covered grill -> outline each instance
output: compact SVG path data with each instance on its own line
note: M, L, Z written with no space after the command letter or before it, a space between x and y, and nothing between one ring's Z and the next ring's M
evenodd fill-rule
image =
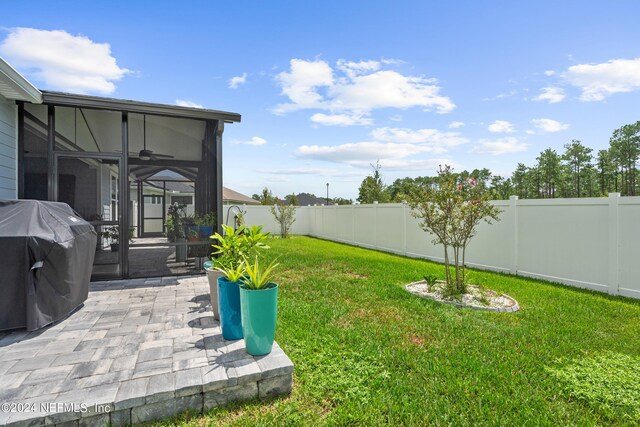
M95 253L97 235L92 225L85 221L65 203L30 200L0 200L0 330L26 327L29 331L38 329L65 317L86 300Z

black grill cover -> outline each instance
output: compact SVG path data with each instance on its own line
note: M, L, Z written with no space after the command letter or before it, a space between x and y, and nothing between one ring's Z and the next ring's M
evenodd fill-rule
M0 330L26 327L29 331L38 329L65 317L86 300L95 253L97 235L92 225L85 221L65 203L30 200L0 200Z

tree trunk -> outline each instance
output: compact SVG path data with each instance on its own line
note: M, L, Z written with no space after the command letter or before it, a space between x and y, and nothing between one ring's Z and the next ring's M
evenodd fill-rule
M449 267L450 263L449 262L448 250L448 246L444 244L444 249L445 255L444 260L445 258L445 279L447 286L451 286L450 268Z
M459 249L458 247L454 247L454 252L455 272L455 286L458 291L460 290L460 286L459 267Z
M463 245L462 254L462 283L464 288L466 288L466 276L465 278L466 272L466 267L465 263L466 251L467 242L466 241Z

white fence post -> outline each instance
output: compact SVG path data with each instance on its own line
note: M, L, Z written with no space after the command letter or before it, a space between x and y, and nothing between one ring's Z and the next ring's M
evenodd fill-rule
M403 255L406 256L407 252L407 228L406 209L406 205L403 201L402 206L402 210L403 230Z
M377 229L378 231L378 214L377 210L378 206L378 202L374 200L373 204L374 214L374 248L378 249Z
M609 207L609 228L608 232L609 238L609 252L608 267L609 271L608 278L608 292L611 294L617 294L619 290L619 207L620 193L609 193L608 197Z
M516 275L518 270L518 217L517 208L518 196L512 195L509 199L509 207L513 225L512 252L511 262L510 267L510 274Z

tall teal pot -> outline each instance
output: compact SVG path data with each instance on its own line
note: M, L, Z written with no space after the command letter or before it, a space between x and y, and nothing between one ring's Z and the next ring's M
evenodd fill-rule
M218 307L223 338L227 340L237 340L243 338L242 320L240 306L240 291L239 282L232 282L223 277L217 278L218 286Z
M278 292L278 285L274 283L270 283L266 289L256 290L240 287L240 298L242 314L242 327L245 339L246 350L250 355L259 356L267 354L271 352L275 336L277 312Z

